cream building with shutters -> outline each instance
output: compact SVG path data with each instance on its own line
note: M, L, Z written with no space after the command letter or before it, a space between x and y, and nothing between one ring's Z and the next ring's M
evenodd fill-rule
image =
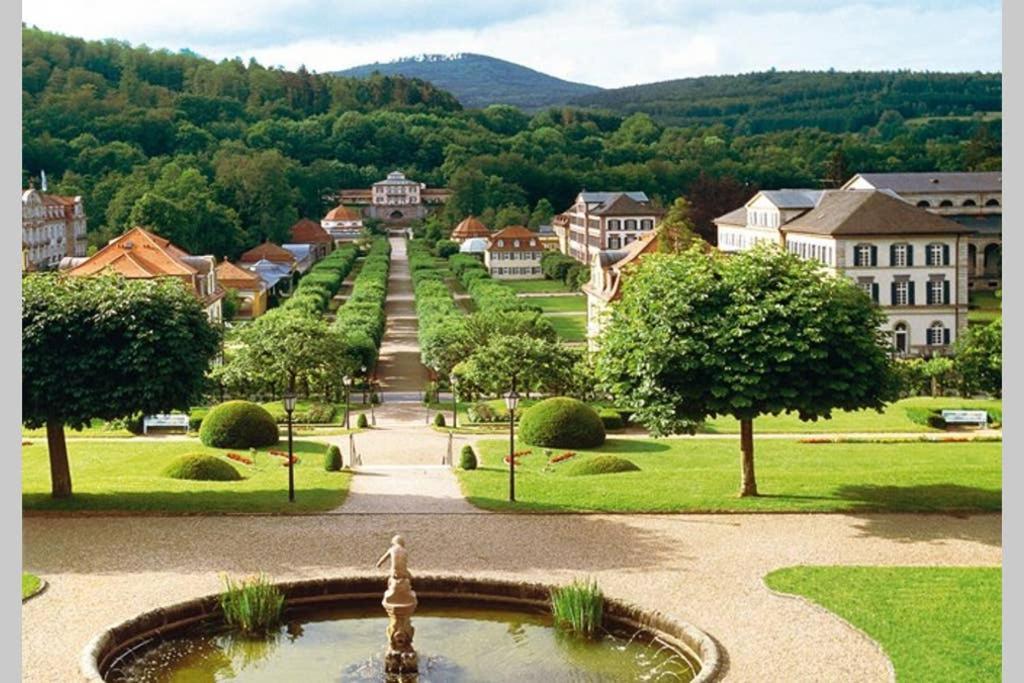
M947 353L967 324L969 228L906 202L883 190L779 190L758 192L745 206L716 219L720 251L743 251L760 242L773 243L806 260L818 261L823 268L851 279L884 310L887 317L885 328L897 354L927 356Z

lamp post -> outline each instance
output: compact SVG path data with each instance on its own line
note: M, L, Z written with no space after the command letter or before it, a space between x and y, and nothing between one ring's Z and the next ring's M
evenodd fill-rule
M519 396L515 389L515 383L513 379L512 390L505 395L506 408L508 408L509 416L510 439L509 444L509 502L515 502L515 490L514 429L514 418L515 410L518 404Z
M458 379L453 373L450 378L450 384L452 396L452 428L457 428L457 395L456 395Z
M288 474L289 502L294 502L295 498L294 488L293 449L292 415L296 405L296 395L289 389L284 395L283 400L284 406L287 416L288 442Z
M367 366L363 365L361 368L361 372L363 380L363 404L365 405L367 398L367 370Z
M350 387L353 379L348 375L345 375L342 379L345 389L345 428L350 430Z
M372 378L370 381L370 400L371 422L371 426L375 427L376 425L375 415L374 408L374 396L376 383Z

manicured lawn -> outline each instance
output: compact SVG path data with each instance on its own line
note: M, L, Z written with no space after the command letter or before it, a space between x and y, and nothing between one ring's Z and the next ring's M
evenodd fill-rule
M985 324L1001 318L1001 291L975 291L970 293L969 298L969 303L968 320L969 324Z
M527 303L538 306L546 313L586 313L586 297L579 295L565 295L561 296L523 297L523 300Z
M506 280L505 282L517 292L530 293L555 292L567 292L571 290L563 282L558 280L539 279L537 280Z
M1001 569L982 567L959 568L937 567L790 567L772 572L764 580L772 590L803 596L833 612L859 628L880 644L893 663L898 681L905 683L944 681L999 681L1001 677Z
M898 401L888 405L881 414L873 410L853 411L834 411L832 419L803 422L794 414L786 414L762 416L754 421L755 436L759 433L885 432L930 432L941 431L928 426L922 417L928 410L957 409L986 409L1001 416L1001 399L963 399L956 397L915 397ZM704 432L712 433L739 433L739 422L730 417L721 417L706 421ZM915 421L912 417L916 417L921 421Z
M546 319L550 321L559 336L563 341L574 342L582 342L586 340L586 331L587 319L585 314L578 315L554 316L546 316Z
M41 589L42 583L39 577L23 571L21 579L21 586L22 600L29 598Z
M742 499L736 496L739 486L739 449L737 441L698 439L629 439L611 436L600 449L579 452L575 457L548 467L544 449L532 446L532 453L519 460L516 469L517 504L507 504L508 469L503 460L509 450L506 439L485 439L480 443L481 468L475 471L457 471L464 491L471 503L487 509L513 509L525 511L870 511L929 511L952 510L997 511L1001 509L1001 443L912 443L888 444L866 443L812 444L783 440L755 440L756 471L761 497ZM641 471L574 477L565 475L567 466L598 453L615 454L635 463ZM531 448L520 443L516 450ZM551 449L554 456L564 449Z
M65 433L67 438L128 438L136 436L127 430L108 428L104 420L92 420L91 425L80 431L66 428ZM22 425L22 438L34 441L40 441L45 444L46 434L46 428L30 429Z
M283 467L284 459L260 449L252 466L226 459L245 477L239 482L204 482L177 480L163 476L162 472L169 462L184 453L199 452L226 454L227 450L207 448L196 442L169 441L161 442L68 442L74 496L64 500L53 500L50 495L50 473L45 441L23 448L22 476L23 508L27 510L106 510L153 511L175 513L320 511L338 507L347 494L351 476L348 472L326 472L323 467L324 444L299 440L293 444L299 461L295 466L296 503L287 501L287 467ZM283 441L275 450L287 451L287 444ZM250 454L245 450L238 452L247 458Z

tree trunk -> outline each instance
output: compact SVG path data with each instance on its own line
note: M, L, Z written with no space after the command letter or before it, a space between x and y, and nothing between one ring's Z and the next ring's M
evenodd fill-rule
M71 478L64 431L64 425L62 421L56 418L49 418L46 423L48 450L51 470L52 498L65 498L70 497L72 493Z
M741 484L740 497L758 496L754 465L753 427L751 418L740 419L741 439Z

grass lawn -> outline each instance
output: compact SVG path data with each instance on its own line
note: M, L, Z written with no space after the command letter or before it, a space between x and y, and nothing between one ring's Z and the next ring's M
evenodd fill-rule
M567 292L571 291L562 281L545 279L539 279L537 280L509 280L503 281L508 285L516 292L529 293L558 292Z
M586 330L587 322L586 313L578 315L545 316L551 323L558 335L563 341L572 342L582 342L586 341Z
M42 588L42 583L39 577L23 571L21 578L21 592L23 601L32 596Z
M969 296L969 303L968 320L969 324L985 324L1001 318L1001 291L984 291L980 290L971 292Z
M794 414L786 414L762 416L754 421L754 434L765 433L879 432L932 432L939 431L927 425L924 421L918 422L911 417L919 417L929 410L956 409L985 409L1001 416L1001 399L963 399L956 397L915 397L898 401L888 405L881 414L873 410L853 411L834 411L832 419L803 422ZM721 417L706 421L704 432L711 433L739 433L739 422L731 417Z
M524 297L522 301L540 307L544 313L580 313L585 315L586 311L586 297L579 295L565 295L561 296L550 296Z
M959 568L939 567L790 567L772 572L764 580L772 590L803 596L837 614L862 630L882 646L894 665L897 678L901 683L944 681L999 681L1001 677L1001 569L982 567Z
M23 508L27 510L113 510L179 513L320 511L338 507L347 495L351 474L346 472L328 472L323 469L324 444L299 440L293 443L298 460L294 467L296 502L290 504L287 499L287 467L282 466L284 459L260 449L252 466L225 459L242 474L244 480L229 482L202 482L171 479L161 474L167 464L182 454L194 452L226 454L228 450L207 448L196 442L95 442L81 441L68 443L73 493L70 499L55 500L50 497L50 474L46 442L23 447L22 476ZM285 451L288 445L283 441L275 450ZM249 451L237 451L248 458Z
M532 453L519 459L516 470L517 504L507 503L508 469L503 460L509 449L505 439L480 440L481 469L457 472L468 501L482 508L533 511L921 511L969 510L994 512L1001 509L1001 442L884 444L870 443L808 444L787 440L755 440L755 463L761 497L739 499L739 444L732 440L668 439L631 439L610 437L600 449L579 452L575 457L546 468L544 449L532 446ZM598 453L620 455L637 465L641 471L575 477L564 474L567 466ZM553 456L564 449L552 449ZM520 444L516 450L531 448Z

